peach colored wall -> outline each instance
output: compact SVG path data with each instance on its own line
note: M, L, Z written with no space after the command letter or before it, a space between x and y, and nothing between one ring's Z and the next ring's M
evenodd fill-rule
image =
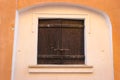
M76 4L80 5L79 4L87 6L101 10L107 13L110 17L112 23L113 29L113 40L114 56L114 64L115 76L115 80L120 80L120 75L119 77L120 71L120 57L119 59L120 53L120 30L120 0L87 0L89 1L83 0L51 0L18 0L17 5L17 9L22 9L26 7L32 6L36 4L44 3L49 2L63 2ZM0 80L10 80L11 72L11 67L12 55L13 39L14 33L13 35L14 31L12 29L14 25L15 14L16 6L16 0L0 0L0 32Z
M11 70L11 64L12 56L13 40L13 36L14 30L12 29L14 25L15 14L16 4L15 0L0 0L0 80L10 80Z

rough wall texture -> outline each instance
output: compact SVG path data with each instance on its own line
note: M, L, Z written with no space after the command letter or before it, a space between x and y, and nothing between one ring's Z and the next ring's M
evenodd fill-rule
M38 4L50 2L62 2L75 4L80 5L78 4L83 5L97 9L101 10L108 14L110 17L112 24L113 36L113 40L114 56L114 64L115 76L115 80L120 80L120 75L119 77L120 71L120 57L119 59L120 53L120 34L120 22L120 0L89 0L90 1L82 0L50 0L18 0L17 3L17 9L19 9L19 10L24 8ZM14 30L12 29L14 26L15 13L16 7L16 1L14 0L0 0L0 32L0 80L10 80L11 72L11 68L12 54L13 42Z
M16 4L15 0L8 0L10 1L6 0L0 0L0 80L10 80L11 71L11 67L12 53L13 43L13 39L14 29L13 31L14 24L15 14Z

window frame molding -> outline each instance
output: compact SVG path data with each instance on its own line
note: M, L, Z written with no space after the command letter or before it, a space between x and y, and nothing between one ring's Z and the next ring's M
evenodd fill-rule
M35 41L36 41L34 46L36 46L35 48L36 50L34 54L35 55L34 58L34 64L29 65L28 68L28 72L31 73L52 73L50 72L55 73L53 72L57 73L56 72L55 70L57 70L58 73L72 73L70 72L75 73L92 73L93 71L93 66L90 65L86 62L88 62L88 58L87 53L88 55L87 47L88 45L87 40L90 33L90 24L89 15L87 14L63 14L47 13L32 13L32 34L33 32L35 37ZM84 43L85 47L84 45L85 57L85 64L71 65L49 65L51 64L47 65L37 64L37 51L38 35L38 20L41 19L55 19L53 18L58 19L56 18L60 19L58 18L65 19L73 19L84 20L84 41L85 39ZM68 69L69 67L69 70L68 71L64 71L64 69ZM51 69L55 68L57 69L54 70ZM43 70L40 69L42 68ZM81 69L86 69L84 70Z
M66 19L79 19L80 21L80 19L85 21L84 24L85 28L84 26L84 41L85 39L84 43L85 47L84 45L85 57L85 65L87 65L87 60L88 62L87 58L88 60L87 56L88 52L87 51L87 42L88 34L92 33L90 31L90 25L89 21L90 23L89 19L89 15L87 14L62 14L48 13L35 13L31 14L33 15L32 23L33 21L32 26L32 32L36 34L37 34L36 36L35 34L36 42L35 44L36 46L35 56L37 57L37 46L38 34L38 26L37 28L38 24L38 20L39 18L42 19L54 19L55 17L55 19L59 18L63 19L61 18ZM37 64L37 59L35 59L35 64Z

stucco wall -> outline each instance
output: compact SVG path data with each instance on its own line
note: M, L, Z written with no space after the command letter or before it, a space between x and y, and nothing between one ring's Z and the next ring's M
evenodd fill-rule
M16 4L15 0L8 0L10 1L6 0L0 0L0 80L10 80L11 68L11 62L12 56L11 58L12 54L13 42L13 37L14 29L13 31L14 24L15 14Z
M88 0L90 1L82 0L51 0L18 0L17 5L17 9L20 9L37 4L48 2L65 2L69 3L80 4L91 7L101 10L107 13L109 16L111 20L113 33L113 40L114 56L114 62L115 76L115 80L120 80L120 75L119 77L120 71L120 57L119 59L120 53L119 55L120 51L120 30L119 32L120 28L120 17L120 1L118 0ZM0 80L10 80L11 66L12 52L13 42L14 30L12 29L14 25L15 14L16 4L16 0L0 0L0 31Z

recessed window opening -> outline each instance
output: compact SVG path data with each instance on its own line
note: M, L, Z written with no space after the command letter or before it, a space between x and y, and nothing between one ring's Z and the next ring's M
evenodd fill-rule
M60 19L38 19L38 38L37 55L37 64L55 64L59 65L64 64L85 64L85 59L84 42L84 20L78 19L62 19L58 18Z

